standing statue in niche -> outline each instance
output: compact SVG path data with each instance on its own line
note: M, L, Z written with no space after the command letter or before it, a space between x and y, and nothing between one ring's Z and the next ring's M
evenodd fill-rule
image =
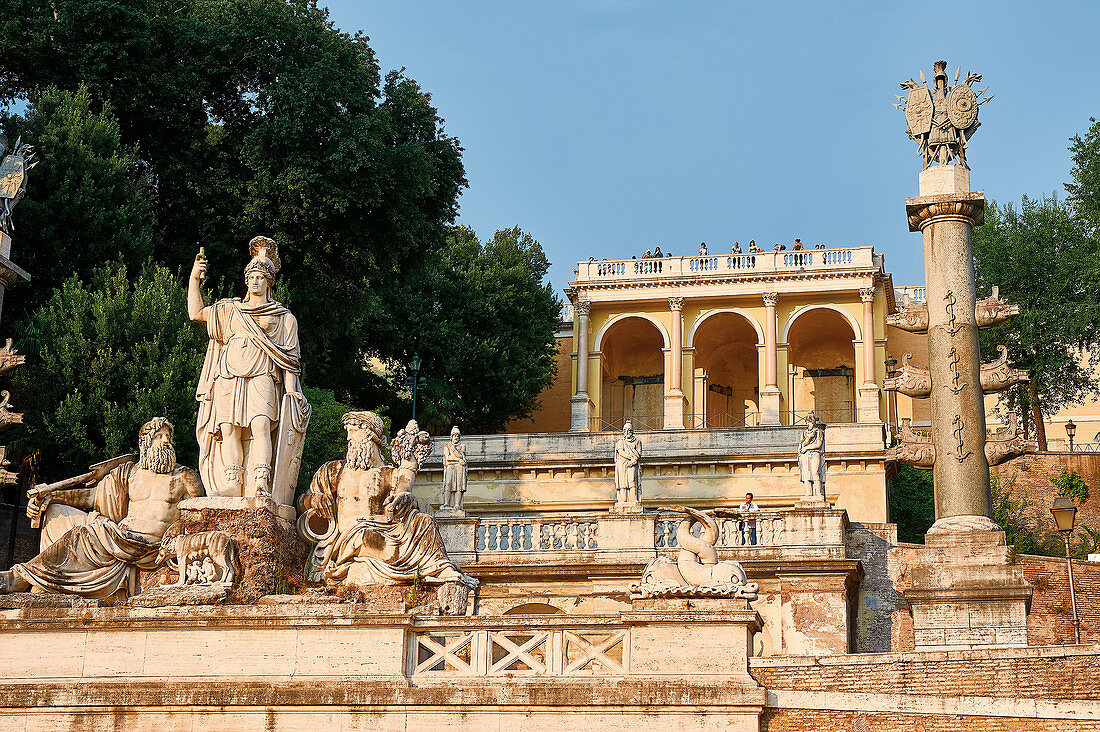
M798 454L798 460L800 480L805 486L807 499L813 501L826 501L825 484L826 466L824 453L825 449L825 425L818 421L815 414L811 412L805 419L806 427L802 434Z
M467 484L467 472L466 445L460 443L460 429L455 425L451 430L449 442L444 445L443 452L443 459L444 469L443 476L444 502L443 509L463 510L463 500Z
M642 446L640 440L634 435L632 423L628 421L624 426L623 435L616 441L614 451L615 466L616 508L632 507L641 508L640 487L641 474L640 463L642 452Z
M210 339L196 394L200 406L196 430L200 453L199 470L211 496L270 496L283 505L291 503L311 408L301 392L301 367L297 323L289 310L271 298L270 291L281 266L276 245L269 237L257 236L250 243L251 260L245 269L246 297L221 300L204 307L199 287L208 267L202 252L196 257L188 287L188 310L191 320L206 323Z
M478 582L462 574L449 559L437 527L431 517L421 511L410 489L421 463L432 451L430 437L412 420L389 445L397 466L386 463L381 451L385 445L383 420L371 411L345 413L342 421L348 433L347 459L328 462L317 471L305 496L298 502L302 515L298 522L300 535L316 545L313 555L311 579L332 586L345 582L358 586L403 584L419 581L431 584L456 582L472 588Z

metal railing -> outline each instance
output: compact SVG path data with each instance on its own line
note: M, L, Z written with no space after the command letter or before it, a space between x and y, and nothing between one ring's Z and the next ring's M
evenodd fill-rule
M752 427L760 426L760 412L745 412L743 413L723 413L693 414L685 415L685 427L693 429L726 429Z
M626 422L630 422L635 431L644 430L656 430L663 429L664 425L663 415L630 415L612 418L607 418L600 416L594 416L589 418L589 430L595 432L622 431Z

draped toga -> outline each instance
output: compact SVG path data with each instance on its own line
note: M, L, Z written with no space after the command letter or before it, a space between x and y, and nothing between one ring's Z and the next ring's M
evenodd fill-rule
M394 585L419 580L430 583L463 581L463 576L447 556L444 543L432 518L413 507L402 514L389 519L382 515L360 518L342 532L336 528L320 540L314 552L313 578L335 583L345 580L352 565L356 567L356 579L364 584ZM315 474L309 489L310 493L327 495L337 506L338 482L347 461L340 460L327 463ZM372 471L395 471L388 467L374 467Z
M140 571L155 569L161 538L130 531L120 525L127 514L129 503L129 479L135 464L129 463L115 468L96 486L93 511L87 522L74 526L30 561L12 566L13 571L31 585L47 592L71 594L94 599L106 599L118 594L129 596L138 593Z
M266 417L274 425L278 419L286 372L301 374L297 321L287 308L274 301L253 307L243 305L239 298L221 300L203 309L209 337L209 342L196 393L199 406L196 434L200 450L200 473L206 486L217 486L224 469L217 448L216 436L223 423L247 428L256 417Z

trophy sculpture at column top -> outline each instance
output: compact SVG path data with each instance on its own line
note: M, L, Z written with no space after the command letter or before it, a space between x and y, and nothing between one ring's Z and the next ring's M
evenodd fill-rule
M948 86L947 62L941 60L933 63L933 88L928 89L923 71L919 72L920 84L910 78L899 85L909 92L907 96L896 95L900 103L893 105L905 112L908 136L916 142L923 161L922 171L934 163L942 165L954 164L969 170L965 152L968 143L980 125L978 121L978 106L994 99L992 95L985 97L988 86L974 92L972 85L981 81L981 74L968 73L960 85L961 67L955 73L953 86Z

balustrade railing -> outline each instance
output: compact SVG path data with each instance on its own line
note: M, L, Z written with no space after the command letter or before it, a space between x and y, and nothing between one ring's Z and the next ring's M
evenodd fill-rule
M740 517L726 517L718 519L719 535L716 546L729 548L748 547L779 546L783 540L783 515L761 512ZM654 528L654 544L657 549L672 549L680 547L676 533L684 519L682 514L663 516L657 519ZM697 523L692 526L691 533L697 538L701 536L702 527Z
M520 628L466 630L460 629L432 630L410 633L407 637L407 672L409 676L425 678L455 676L591 676L596 675L621 676L630 672L630 630L626 628Z
M622 260L590 260L578 263L577 274L578 281L686 276L706 276L715 274L740 273L780 272L792 269L827 269L839 267L881 267L881 258L874 254L872 247L844 247L840 248L790 251L769 251L692 256L651 258Z
M516 516L512 517L480 517L476 535L476 550L489 552L500 551L520 552L577 550L588 551L598 549L598 525L595 519L573 517L569 518L533 517Z

